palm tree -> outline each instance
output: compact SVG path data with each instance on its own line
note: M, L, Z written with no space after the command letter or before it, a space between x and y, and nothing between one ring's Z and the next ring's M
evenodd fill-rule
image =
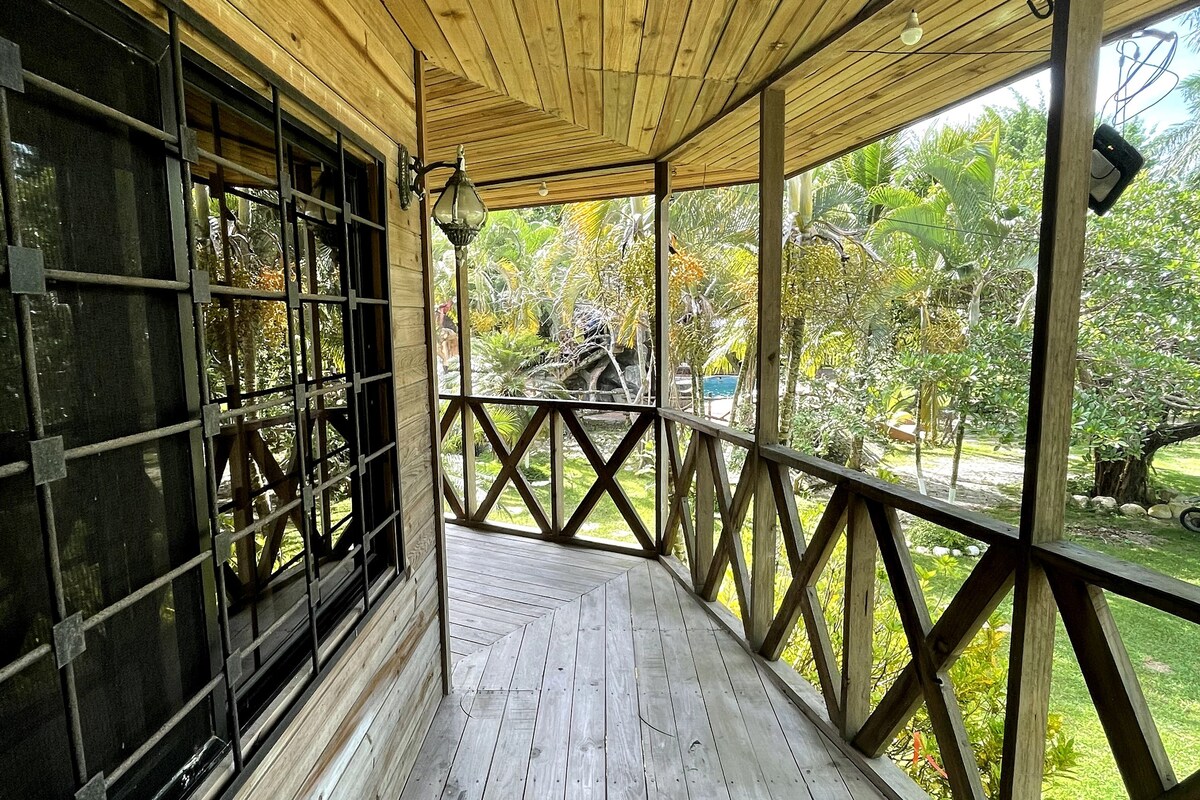
M1190 119L1173 124L1152 143L1163 174L1172 175L1187 184L1194 186L1200 183L1200 73L1195 73L1182 79L1178 88L1189 112ZM1187 16L1200 19L1194 10ZM1200 32L1198 27L1193 35Z
M961 456L974 386L970 359L958 357L970 349L980 323L985 288L1001 274L1031 267L1027 254L1016 253L1008 246L1015 212L1000 205L996 200L1001 129L990 122L976 128L943 127L920 142L908 161L905 185L879 186L870 193L870 200L885 209L873 229L877 240L899 237L909 244L914 265L924 273L925 287L917 296L918 325L915 362L923 374L916 375L916 453L920 490L925 491L919 465L922 425L935 432L938 388L942 383L951 396L955 414L954 443L948 500L955 501Z

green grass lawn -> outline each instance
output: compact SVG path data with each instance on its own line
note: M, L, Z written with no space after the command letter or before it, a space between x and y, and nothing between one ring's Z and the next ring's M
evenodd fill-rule
M1180 778L1200 769L1200 627L1122 598L1110 596L1109 603L1175 769ZM1061 621L1055 647L1051 710L1062 716L1080 758L1072 778L1057 780L1045 793L1052 800L1115 800L1126 795ZM1067 538L1110 555L1128 560L1200 585L1200 537L1183 530L1178 524L1114 516L1067 507ZM1200 495L1200 442L1162 450L1155 462L1155 481L1187 495ZM654 518L653 443L645 443L630 458L619 479L649 529ZM964 449L963 475L977 480L987 469L1009 478L1024 459L1020 449L997 448L989 442L968 441ZM580 535L637 546L625 522L606 495L581 529ZM918 565L937 570L930 583L931 593L948 600L976 562L972 559L941 559L916 555ZM579 450L569 447L564 465L567 514L572 513L596 477ZM510 484L501 495L488 520L499 524L536 528L522 500ZM536 441L523 468L546 512L550 513L548 453ZM1015 525L1020 515L1019 469L1016 483L997 483L994 504L983 511ZM479 486L486 488L500 467L494 457L484 450L478 462ZM905 523L911 539L938 535L932 527L913 519ZM948 449L926 448L926 466L937 467L939 460L950 458ZM1070 469L1079 478L1086 478L1087 464L1081 453L1073 453ZM602 450L608 455L620 431L601 432ZM806 530L811 530L821 503L800 503L808 512ZM1011 596L997 613L1003 618L1011 618ZM727 586L722 599L734 605ZM892 459L912 458L903 451Z
M1188 496L1200 496L1200 443L1194 441L1165 448L1158 453L1154 462L1154 479Z
M1176 773L1182 778L1200 769L1200 627L1120 597L1109 596L1109 603ZM1052 709L1061 715L1074 740L1081 761L1072 780L1060 779L1047 789L1046 797L1055 800L1086 798L1105 800L1127 797L1065 631L1060 620L1055 648ZM1069 506L1066 511L1067 538L1080 544L1200 585L1200 538L1173 522L1105 515ZM1186 495L1200 495L1200 441L1162 449L1154 461L1153 479L1155 483ZM967 442L962 473L968 475L986 459L1020 463L1024 453L1016 449L998 449L986 442ZM950 594L964 581L973 561L962 559L941 570L933 580L939 592ZM985 512L1016 525L1020 509L1020 485L999 487L1008 499ZM1089 467L1083 452L1073 451L1069 468L1079 484L1086 481ZM930 447L928 459L949 458L949 450ZM1000 609L1001 616L1011 617L1011 598ZM910 536L926 527L924 523L910 523ZM933 557L917 556L918 562L932 567Z
M1174 768L1181 777L1200 769L1200 628L1159 611L1116 596L1109 596L1109 603ZM1061 715L1075 745L1080 761L1072 779L1060 779L1047 789L1046 797L1055 800L1125 798L1126 794L1061 620L1056 635L1051 710ZM1075 530L1070 539L1117 557L1131 560L1190 581L1200 584L1200 539L1177 526L1158 525L1151 534L1142 529L1125 528L1138 537L1132 541L1121 541L1113 533L1100 537ZM928 568L939 567L932 586L937 595L948 596L958 588L975 562L971 559L941 559L916 555L917 563ZM1068 515L1070 525L1096 519L1091 513L1072 510ZM1011 596L998 611L1000 618L1011 619Z
M617 477L648 531L652 531L655 520L655 492L653 434L649 432L629 456ZM580 527L577 537L616 543L640 549L640 545L609 495L605 492ZM565 519L569 520L596 480L596 473L568 432L566 436L563 475ZM544 426L541 433L533 442L520 469L528 481L544 513L549 517L551 510L550 461L547 435ZM536 531L538 526L516 488L509 481L486 518L495 524ZM493 483L501 466L493 451L480 445L476 461L478 496L480 500ZM600 425L585 419L584 425L603 456L608 458L625 431L624 427L612 424ZM461 489L461 469L451 460L447 460L447 470L456 489Z

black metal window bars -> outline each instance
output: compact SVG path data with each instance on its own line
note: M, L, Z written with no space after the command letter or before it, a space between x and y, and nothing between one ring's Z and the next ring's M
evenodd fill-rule
M208 702L211 728L228 746L218 755L232 762L232 776L241 772L254 749L239 699L247 689L241 659L257 651L303 612L307 620L308 675L289 669L292 682L307 685L318 675L350 631L404 571L399 460L395 429L386 256L386 199L383 158L357 139L354 146L374 159L369 185L348 186L347 135L336 126L336 201L294 187L280 79L186 9L168 8L169 57L160 65L169 76L163 96L164 130L20 67L19 56L0 40L0 172L7 246L0 286L9 289L14 305L29 437L29 456L0 465L0 479L28 478L34 486L53 617L52 637L0 668L0 686L44 659L54 658L65 716L77 798L100 799L198 707ZM24 244L10 123L10 93L39 92L80 117L98 118L161 144L166 157L175 259L173 279L162 279L45 268L39 251ZM177 297L187 397L187 418L155 429L76 447L65 447L62 437L46 434L32 316L32 299L56 284L72 283L164 293ZM191 445L198 554L91 615L68 612L53 494L75 460L185 434ZM118 765L105 772L88 758L74 661L86 650L88 632L183 577L198 571L203 578L212 677ZM275 162L271 176L198 145L196 131L189 127L184 51L179 32L181 13L190 27L260 72L269 86ZM202 160L214 165L222 181L227 170L272 190L277 208L285 289L266 291L224 284L198 268L193 169ZM216 397L210 386L205 321L206 308L236 299L285 303L290 382L250 397ZM247 415L289 406L296 437L295 461L300 493L261 516L241 514L243 525L232 530L225 519L237 504L222 504L216 444L223 431L238 430ZM232 640L226 566L237 549L280 520L295 517L298 510L305 587L302 597L264 628L254 622L252 640L239 647ZM333 534L327 490L349 479L353 513L338 523L344 529L357 523L361 536L345 555L355 566L337 587L325 588L313 545L322 531ZM306 288L300 228L313 208L335 235L340 252L340 292L323 292L310 280ZM312 352L320 305L339 309L344 337L344 371L327 375ZM346 396L343 445L324 451L327 399ZM341 598L335 619L321 618L322 607L336 595ZM304 99L288 97L325 122L331 118ZM360 598L347 604L345 588L353 578ZM368 574L375 553L386 555L377 575ZM315 460L310 452L313 432L323 443ZM251 736L260 746L267 733L260 724ZM207 61L188 53L189 69Z

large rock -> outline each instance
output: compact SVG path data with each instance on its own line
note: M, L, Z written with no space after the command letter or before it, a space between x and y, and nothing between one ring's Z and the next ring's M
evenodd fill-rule
M1173 519L1175 515L1169 505L1165 504L1156 504L1147 509L1147 515L1155 519L1164 520L1169 520Z
M1116 511L1118 507L1116 499L1110 496L1097 496L1092 498L1091 503L1092 508L1103 511L1112 512Z
M1089 507L1089 498L1085 495L1071 495L1069 499L1071 505L1081 509L1085 509Z
M1125 516L1130 517L1144 517L1147 513L1146 509L1140 505L1135 503L1127 503L1120 506L1120 513Z

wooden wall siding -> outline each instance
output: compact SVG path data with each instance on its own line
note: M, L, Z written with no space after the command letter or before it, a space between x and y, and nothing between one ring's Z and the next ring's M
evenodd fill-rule
M403 786L441 696L436 561L430 557L413 573L412 577L388 597L386 607L379 608L344 655L338 668L326 676L235 797L239 800L352 797L357 798L396 797Z
M485 201L498 208L652 193L652 160L669 160L678 171L673 182L677 191L755 180L758 115L755 93L769 83L786 90L785 170L792 175L1028 72L1048 62L1050 25L1033 17L1025 3L1012 0L929 0L918 8L926 35L917 48L905 48L897 38L913 5L910 0L841 3L822 0L718 0L690 5L669 0L561 0L556 4L538 0L384 1L406 33L429 56L431 157L450 159L457 144L466 143L473 179L486 185ZM1103 30L1109 36L1181 7L1180 0L1108 0ZM550 182L552 195L544 199L536 194L542 172L582 171ZM624 168L595 173L594 167L616 165Z
M415 148L416 121L413 48L379 0L189 0L187 5L286 81L292 90L309 98L387 158L389 271L391 293L398 445L400 458L406 552L412 573L391 592L284 730L236 795L243 798L396 797L403 786L442 693L442 664L435 540L430 431L429 376L425 322L427 312L421 263L421 226L415 209L401 211L395 183L397 143ZM185 43L258 91L267 91L261 79L186 25L180 25ZM122 0L130 7L165 28L165 11L153 0Z

